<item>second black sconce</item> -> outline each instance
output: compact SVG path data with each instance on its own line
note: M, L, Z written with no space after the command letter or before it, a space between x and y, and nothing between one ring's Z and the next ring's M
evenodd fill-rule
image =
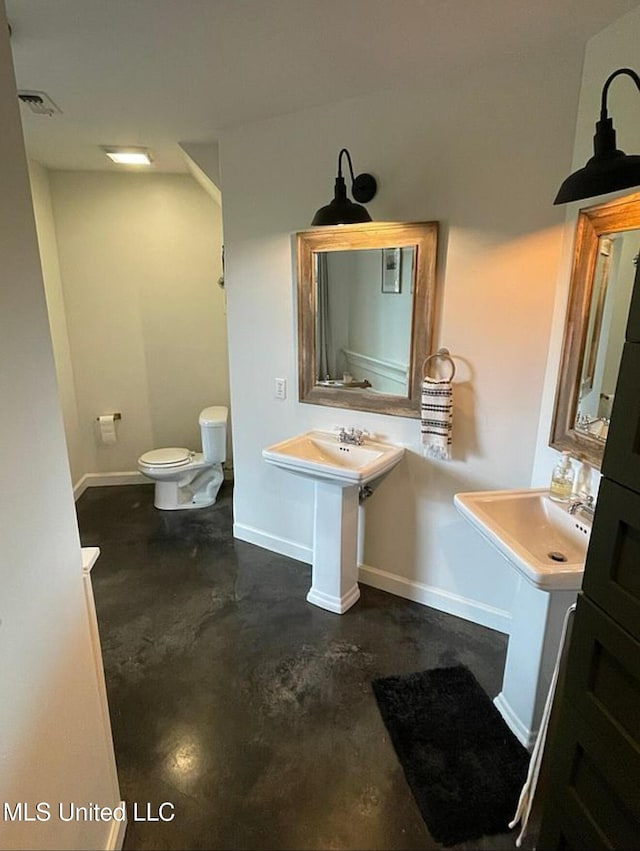
M371 174L365 173L354 176L352 161L348 150L344 148L339 151L338 162L338 172L335 183L334 192L334 199L327 205L320 208L316 213L312 221L312 226L319 226L362 223L373 221L363 204L372 200L377 191L377 182ZM349 199L344 178L342 174L342 155L346 155L352 182L351 189L354 199L360 203L355 203Z
M627 68L620 68L611 74L605 82L601 96L601 105L600 118L595 125L594 146L594 154L584 167L573 173L564 181L553 204L560 204L604 194L640 185L640 155L627 155L616 147L616 133L611 119L608 114L607 101L609 88L614 79L621 75L630 76L640 91L640 78L634 70Z

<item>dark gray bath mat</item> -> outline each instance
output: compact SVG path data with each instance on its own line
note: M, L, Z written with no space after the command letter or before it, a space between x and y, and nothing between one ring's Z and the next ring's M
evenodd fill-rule
M515 812L520 790L527 774L529 754L513 735L490 699L467 667L457 666L374 680L372 686L382 716L410 787L431 835L437 842L448 845L508 831L508 824Z

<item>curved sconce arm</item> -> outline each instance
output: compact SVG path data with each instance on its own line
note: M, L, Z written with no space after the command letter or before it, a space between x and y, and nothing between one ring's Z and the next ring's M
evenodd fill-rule
M355 176L352 161L348 149L342 147L338 156L338 170L334 187L334 198L331 203L319 209L313 218L312 225L327 225L371 222L371 218L366 209L361 205L370 202L377 192L377 182L371 174L363 173ZM342 159L346 154L351 180L351 186L353 197L358 203L354 203L348 198L347 191L342 169Z
M640 76L633 69L627 68L620 68L610 75L605 82L601 97L601 105L600 120L604 120L608 119L607 101L609 88L614 79L623 74L631 77L634 81L639 91L640 91Z

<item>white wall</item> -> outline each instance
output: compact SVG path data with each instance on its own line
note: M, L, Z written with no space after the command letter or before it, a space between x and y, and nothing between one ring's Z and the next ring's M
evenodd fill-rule
M227 262L230 359L236 475L235 506L236 534L249 540L309 560L312 543L313 485L264 464L261 448L310 427L358 424L407 445L411 451L367 505L366 563L394 575L395 588L506 629L514 585L509 570L456 514L451 499L458 490L528 486L531 475L564 213L551 206L555 189L570 163L581 62L581 56L566 54L509 57L466 78L421 80L418 88L376 94L224 131L220 141ZM376 220L441 221L440 276L441 292L437 344L449 346L457 361L453 462L440 464L420 457L418 421L300 404L296 397L294 284L292 274L291 233L306 228L316 209L331 198L338 150L348 145L357 171L374 171L381 189L369 208ZM275 376L287 377L290 395L285 402L274 399Z
M0 802L96 802L114 807L119 799L110 736L103 716L98 672L94 668L87 610L84 597L81 558L37 242L4 9L0 1L0 183L0 269L0 393L3 415L0 419L0 444L2 448L2 494L0 498L0 709ZM0 834L0 848L106 848L110 826L107 822L63 823L54 818L47 822L4 822Z
M73 483L79 481L90 468L88 460L83 452L72 362L69 341L63 290L60 273L58 252L48 172L39 162L31 160L28 165L40 255L56 369L60 405L62 410L70 469Z
M593 154L593 139L595 124L599 117L602 87L609 74L621 67L629 67L638 71L638 40L640 36L640 6L613 23L589 40L586 46L579 101L572 166L562 175L562 179L574 170L583 166ZM566 206L562 254L558 274L551 335L541 408L532 481L533 486L546 486L559 454L548 446L568 299L574 233L579 209L630 193L628 190L570 204ZM608 110L617 132L617 147L631 154L640 150L640 111L636 86L629 78L621 77L614 81L609 91ZM599 472L594 470L587 482L593 490L597 490Z
M183 175L56 171L49 173L71 354L74 370L80 434L87 472L135 471L138 456L147 450L162 446L201 447L197 415L204 406L229 403L225 297L217 282L221 274L221 209L189 175ZM118 443L110 447L100 443L95 420L100 414L121 411L123 420L117 425Z

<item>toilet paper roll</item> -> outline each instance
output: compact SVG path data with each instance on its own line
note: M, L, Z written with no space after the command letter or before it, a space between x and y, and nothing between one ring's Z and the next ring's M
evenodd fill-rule
M101 442L106 445L112 445L116 443L117 439L115 422L115 418L113 414L103 415L98 417L99 427Z

